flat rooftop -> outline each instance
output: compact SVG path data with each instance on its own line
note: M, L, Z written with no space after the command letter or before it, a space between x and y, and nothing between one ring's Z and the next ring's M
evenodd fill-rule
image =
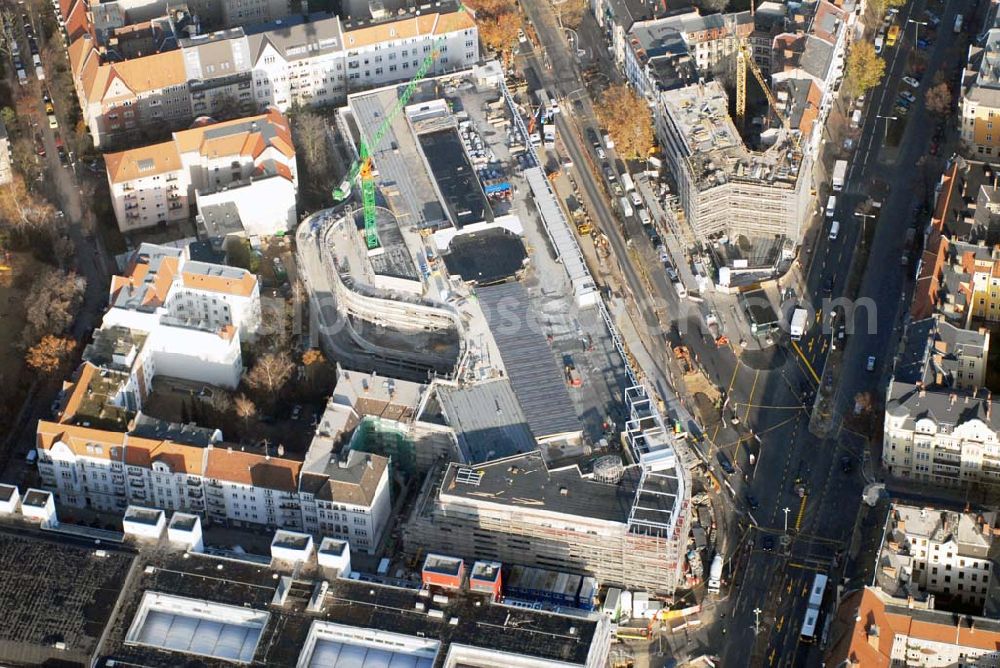
M455 432L459 447L466 463L478 463L530 451L538 447L508 378L494 380L457 387L441 384L437 386L437 397L442 411L449 425Z
M157 668L181 665L191 661L190 655L172 650L128 642L128 633L140 613L146 593L205 602L213 606L233 606L249 617L270 614L253 652L254 664L290 668L309 656L309 640L318 640L312 625L322 623L328 633L318 635L321 639L344 642L349 646L364 646L361 636L370 638L385 634L398 634L408 639L422 639L430 645L440 642L442 658L452 643L578 665L585 665L596 632L608 633L605 620L598 618L569 617L543 612L489 604L488 595L450 591L447 605L434 604L418 590L345 579L327 580L329 586L318 614L301 614L313 594L312 570L302 570L291 586L285 606L270 606L280 579L275 576L292 572L290 566L285 569L194 554L185 558L182 552L148 552L126 591L106 638L104 658ZM418 602L444 611L442 617L432 617L416 608ZM202 655L201 664L214 667L232 664ZM326 647L317 656L330 656ZM221 607L228 614L237 612ZM321 665L314 661L305 665Z
M483 221L492 222L493 214L486 199L476 173L471 164L456 130L452 128L419 135L418 139L435 181L443 197L452 224L458 228Z
M523 507L527 509L543 510L564 515L626 524L636 492L635 479L629 474L619 485L607 484L584 478L576 466L552 470L547 467L541 452L534 452L469 467L456 463L449 464L440 487L441 494L480 502Z
M50 661L65 665L89 665L117 601L122 585L126 580L135 555L101 545L105 556L98 556L93 541L76 540L62 536L55 538L25 526L4 526L0 531L0 605L5 619L0 626L0 665L44 665ZM55 643L65 643L65 649L56 649Z
M478 289L477 294L489 327L499 349L506 371L530 429L537 438L543 439L550 436L574 433L582 430L582 425L566 387L564 372L559 366L547 341L540 328L545 318L533 308L525 287L516 281Z

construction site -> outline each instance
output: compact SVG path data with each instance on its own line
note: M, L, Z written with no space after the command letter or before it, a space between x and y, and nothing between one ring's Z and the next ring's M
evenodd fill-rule
M729 111L729 98L720 83L713 81L664 92L660 97L657 128L671 172L675 178L679 207L679 223L688 227L696 242L717 247L723 264L737 273L771 268L791 252L800 237L811 200L808 158L800 150L797 137L785 127L761 129L758 148L751 148L741 135Z

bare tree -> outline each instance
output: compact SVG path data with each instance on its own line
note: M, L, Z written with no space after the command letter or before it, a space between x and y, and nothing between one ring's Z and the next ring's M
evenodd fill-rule
M247 386L260 397L268 401L273 401L289 380L295 368L294 364L288 354L284 352L268 352L259 357L253 367L246 375Z
M35 232L45 229L55 220L55 208L47 202L37 197L29 191L23 178L19 175L15 174L11 182L4 186L0 187L0 220L4 220L16 232Z
M25 315L26 325L23 332L25 346L33 346L47 335L60 335L69 329L81 304L86 284L85 280L73 273L50 269L37 278L33 284L25 300L27 306Z
M947 83L942 81L928 89L925 95L925 105L928 112L946 117L950 112L952 107L952 95L949 87Z
M239 394L235 398L233 402L236 414L242 422L244 432L248 432L251 421L255 418L257 412L256 406L250 398L243 394Z
M320 115L311 111L302 111L294 116L293 127L294 140L297 148L301 149L307 165L307 170L314 174L317 169L325 169L329 158L326 128L326 120Z

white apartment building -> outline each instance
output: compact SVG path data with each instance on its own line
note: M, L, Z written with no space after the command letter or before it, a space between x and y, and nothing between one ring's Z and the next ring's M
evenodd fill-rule
M237 387L243 369L240 342L254 337L261 323L260 293L256 276L242 269L188 260L182 249L144 244L135 253L125 276L113 276L110 293L110 306L103 318L101 330L113 330L100 337L95 335L95 343L106 337L114 340L101 343L101 349L114 351L108 363L135 376L135 384L141 394L147 392L154 375L167 375L192 381L232 388ZM126 338L121 330L129 330L133 333Z
M882 463L890 474L899 477L947 487L1000 484L1000 414L994 416L992 394L982 386L988 355L989 333L958 329L939 318L928 318L911 324L907 330L902 352L898 355L887 395L884 429Z
M932 607L945 610L950 605L970 606L981 610L986 601L992 575L991 551L997 518L995 512L977 514L895 504L890 511L884 533L876 580L883 591L901 599L923 599L926 594L934 595L936 600Z
M294 104L342 104L348 92L408 80L437 45L431 74L467 69L479 60L478 33L472 14L449 3L437 3L419 13L390 20L342 24L339 18L322 15L292 17L253 27L233 29L181 41L180 49L119 62L103 62L100 51L88 33L80 36L69 47L70 64L84 117L97 146L140 138L143 129L181 129L197 117L225 107L243 112L275 106L283 112Z
M390 511L389 460L381 455L350 451L329 466L328 475L303 472L303 463L264 451L251 452L223 443L219 432L182 425L169 425L139 415L129 432L82 426L104 407L80 405L93 397L95 375L74 386L59 422L40 421L37 430L38 467L43 486L56 494L60 505L121 513L130 505L186 512L229 526L266 527L301 530L348 541L354 550L374 553L388 525Z
M129 232L163 223L186 221L192 216L195 203L206 206L234 202L247 234L269 234L290 229L296 222L297 167L295 151L287 118L271 107L265 114L218 123L207 124L174 133L170 141L105 155L105 159L113 206L120 230Z

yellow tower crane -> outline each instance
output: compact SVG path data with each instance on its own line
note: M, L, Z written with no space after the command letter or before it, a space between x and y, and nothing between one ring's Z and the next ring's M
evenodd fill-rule
M752 56L750 47L745 38L739 38L736 65L736 112L737 122L740 127L744 126L746 113L747 75L748 67L753 74L767 98L771 111L778 117L797 151L801 151L798 139L792 131L789 119L779 110L777 102Z

